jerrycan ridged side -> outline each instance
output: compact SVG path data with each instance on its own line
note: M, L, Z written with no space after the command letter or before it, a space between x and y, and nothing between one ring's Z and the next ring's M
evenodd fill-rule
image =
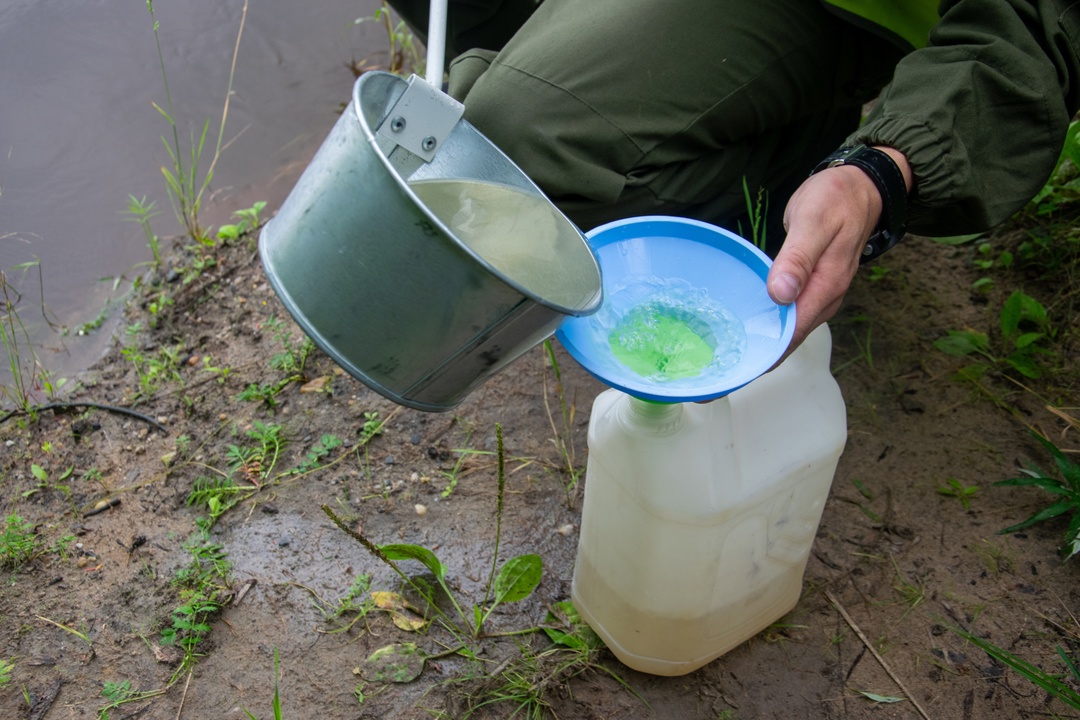
M624 664L642 672L671 676L691 672L737 646L790 611L798 601L807 560L846 437L846 409L838 386L830 372L831 334L823 324L781 366L725 397L707 404L652 404L611 389L601 393L594 402L588 433L589 452L580 536L572 586L572 600L584 619Z

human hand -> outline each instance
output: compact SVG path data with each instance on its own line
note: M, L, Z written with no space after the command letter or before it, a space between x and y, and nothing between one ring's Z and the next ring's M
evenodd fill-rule
M877 227L882 209L882 200L877 187L865 172L854 166L845 165L827 169L808 178L793 194L785 209L784 222L787 237L768 274L767 289L774 302L785 305L795 301L797 318L794 335L784 357L797 348L810 332L835 314L859 266L859 260L868 239ZM912 173L904 155L895 149L880 147L898 163L909 191L912 184Z

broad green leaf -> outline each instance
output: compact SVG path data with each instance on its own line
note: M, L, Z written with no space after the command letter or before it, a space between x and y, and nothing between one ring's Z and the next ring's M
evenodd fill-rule
M415 643L400 643L386 646L376 650L358 667L353 670L354 674L358 675L370 682L385 682L404 683L412 681L423 672L426 655Z
M585 646L585 642L579 638L567 632L555 628L543 627L544 632L553 643L574 649L583 649Z
M1052 478L1041 477L1037 478L1026 477L1024 478L1013 478L993 483L997 486L1027 486L1038 487L1049 492L1061 495L1072 495L1072 492L1058 481Z
M35 478L44 483L47 479L47 474L45 470L40 466L36 464L31 464L31 471Z
M895 703L904 701L905 698L881 695L865 691L858 691L858 693L871 700L878 703Z
M379 547L390 560L417 560L433 573L440 583L444 580L447 569L430 550L421 546L409 544L387 544Z
M1036 513L1023 522L998 531L997 534L1005 534L1026 528L1032 525L1058 516L1076 507L1075 502L1068 499L1064 499L1059 501Z
M595 649L604 647L604 642L582 619L571 601L567 600L552 605L546 615L544 631L554 643L575 649L591 648Z
M1018 349L1026 348L1028 346L1045 337L1045 333L1037 332L1030 333L1025 333L1016 338L1013 345Z
M989 346L988 335L977 331L970 330L966 331L949 331L946 337L940 338L933 343L935 348L950 355L959 356L965 356L977 352L985 352Z
M542 560L539 555L528 554L513 558L504 564L494 582L495 602L498 603L519 601L529 596L540 582L542 575Z
M1020 352L1016 352L1006 358L1006 362L1014 369L1026 377L1036 379L1041 376L1041 371L1039 367L1029 355Z
M1045 309L1039 301L1025 294L1019 290L1015 290L1009 297L1002 308L1000 321L1002 334L1007 338L1013 338L1019 331L1020 322L1028 321L1043 329L1049 328L1049 323Z

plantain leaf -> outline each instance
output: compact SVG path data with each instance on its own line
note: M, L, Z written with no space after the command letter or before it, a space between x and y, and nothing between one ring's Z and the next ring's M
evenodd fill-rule
M417 560L433 573L440 583L444 581L447 569L430 550L421 546L409 544L387 544L379 547L390 560Z
M527 554L513 558L505 563L496 578L494 583L495 603L514 602L527 598L534 590L541 580L543 564L539 555Z

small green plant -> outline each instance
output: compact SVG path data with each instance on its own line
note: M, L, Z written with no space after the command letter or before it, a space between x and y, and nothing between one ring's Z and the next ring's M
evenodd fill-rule
M293 342L283 320L272 316L265 324L282 346L282 352L273 355L269 362L271 367L297 379L301 378L308 358L315 347L313 342L306 336L297 344Z
M308 359L315 348L314 343L306 336L298 343L293 342L284 322L272 315L263 325L270 331L282 347L282 351L273 355L269 361L269 365L286 376L280 380L270 384L251 384L237 396L237 401L260 401L270 408L277 406L276 397L285 387L294 382L305 382L307 378L304 371Z
M996 267L1002 269L1006 270L1012 267L1014 260L1014 256L1012 252L1008 250L1003 250L995 256L995 248L989 241L980 242L976 247L977 258L973 261L977 268L986 271L990 270Z
M982 638L966 630L952 626L947 626L950 630L981 649L992 658L1008 666L1032 683L1072 709L1080 710L1080 693L1061 680L1061 674L1051 674ZM1058 646L1057 651L1063 662L1067 671L1066 675L1071 677L1073 684L1080 682L1080 671L1075 660L1068 655L1062 648Z
M120 682L108 681L104 682L101 694L110 702L98 710L98 720L109 720L110 716L109 711L118 708L123 704L139 701L163 694L165 690L144 691L134 690L129 680L124 680Z
M137 222L142 230L153 258L152 266L156 271L161 265L160 242L158 237L153 231L150 224L151 219L161 213L156 210L154 200L148 203L146 196L137 199L134 195L129 195L128 207L122 213L127 221Z
M212 357L208 356L203 357L203 369L217 376L217 380L219 384L224 384L231 373L231 368L227 367L218 367L211 364Z
M9 569L18 569L39 556L41 552L41 541L36 533L34 524L22 518L16 513L11 513L6 518L3 532L0 536L0 566Z
M1064 206L1080 201L1080 121L1073 120L1068 128L1064 145L1054 170L1044 187L1029 203L1037 215L1046 216L1056 213Z
M949 331L946 337L940 338L934 342L934 347L940 351L953 356L980 356L983 360L965 368L961 373L963 377L976 379L992 368L1016 372L1028 378L1039 378L1043 372L1036 358L1051 353L1044 345L1044 341L1056 335L1043 305L1037 300L1016 289L1004 303L1000 316L1000 343L998 348L992 347L990 337L985 333L971 329L960 331Z
M869 270L869 278L871 282L878 282L886 278L890 274L891 270L885 266L879 265L872 265Z
M404 20L394 22L390 4L383 0L382 7L378 8L372 16L358 18L354 21L355 25L371 22L379 23L384 27L389 45L387 64L382 68L391 73L404 76L413 73L424 75L425 62L419 46ZM367 59L352 63L353 72L358 75L369 70L381 69L376 65L368 65Z
M187 499L187 505L192 506L204 506L209 514L209 521L197 522L202 529L209 529L226 512L237 504L246 496L250 494L250 488L244 488L238 485L230 477L220 477L214 478L198 477L193 484L193 488Z
M1033 432L1033 436L1049 451L1062 477L1054 477L1036 467L1022 469L1023 476L996 482L996 486L1028 486L1040 488L1058 497L1056 501L1031 516L1022 522L1000 530L997 534L1006 534L1018 531L1040 522L1067 515L1071 515L1066 531L1062 549L1068 559L1080 552L1080 465L1064 454L1060 449L1047 439Z
M147 8L151 16L154 36L166 99L165 109L154 101L153 106L165 119L171 128L172 144L162 136L162 140L171 161L171 168L161 167L174 212L189 236L204 246L213 246L214 240L202 226L199 217L203 195L208 189L214 175L215 166L220 157L240 42L246 18L248 3L244 2L230 69L222 114L212 158L201 180L199 167L201 163L210 121L206 120L198 137L191 133L187 152L182 149L159 35L159 25L153 7L153 0L147 0Z
M557 425L548 400L547 383L547 374L543 375L544 381L543 394L546 412L553 435L552 440L562 459L562 469L568 479L564 484L564 491L568 508L572 508L577 486L585 467L577 462L573 436L576 408L574 400L568 402L558 361L550 340L544 340L544 349L548 362L551 366L555 381L554 391L559 401L561 427Z
M327 619L337 622L349 619L332 632L341 632L350 630L357 622L366 621L367 615L376 607L374 599L370 595L371 578L370 574L362 573L355 577L349 590L344 597L340 598L332 608L320 607Z
M268 408L272 409L277 406L276 396L293 380L288 379L274 384L265 384L251 383L244 390L237 394L236 399L239 402L250 402L259 401Z
M439 471L442 476L446 478L448 482L441 493L442 499L448 499L453 493L456 488L463 473L465 463L474 455L485 453L469 449L456 449L451 451L457 455L457 459L453 467L448 471Z
M405 583L409 588L423 599L428 610L438 618L443 627L463 644L453 652L470 653L466 640L483 636L485 623L495 608L504 603L516 602L527 598L541 581L542 561L538 555L528 554L512 558L498 568L499 551L505 482L504 454L501 427L496 424L498 468L498 482L496 502L496 532L491 571L483 600L472 606L472 613L466 613L458 597L447 583L447 568L430 549L415 544L396 544L376 545L349 526L325 504L322 509L338 527L362 545L369 553L389 566ZM420 578L407 575L398 564L403 561L416 561L429 571L457 614L455 619L440 608L435 588Z
M325 460L332 450L339 447L344 443L341 439L331 434L323 434L318 442L311 447L305 457L298 466L290 471L291 474L302 474L322 467Z
M957 498L961 503L965 511L969 509L971 499L978 493L979 489L977 485L966 485L958 479L952 478L946 478L946 485L937 488L937 492L942 495Z
M282 711L280 699L279 688L280 673L278 649L275 646L274 655L274 692L272 702L272 709L274 720L282 720ZM249 720L257 720L256 716L245 708L244 711Z
M33 348L29 334L20 316L19 310L23 297L9 280L6 272L0 268L0 346L4 351L5 366L10 376L9 382L0 386L0 400L6 400L16 410L27 414L33 419L35 415L36 396L42 389L50 399L64 382L52 383ZM35 260L14 266L8 272L22 272L36 271L38 288L41 295L41 312L52 327L45 310L42 272L40 262Z
M64 471L61 474L53 484L50 484L47 471L41 466L35 463L31 465L31 473L37 481L36 486L22 493L23 498L30 497L39 492L51 490L55 490L61 492L65 497L70 498L71 494L71 489L69 485L63 484L59 484L71 477L75 466L70 466Z
M486 708L497 706L508 706L500 716L539 719L553 716L551 698L572 679L586 672L593 671L605 673L644 702L622 677L597 661L598 654L604 647L602 640L582 621L576 609L570 601L562 601L551 605L542 628L553 645L538 651L523 643L518 643L520 655L502 666L493 676L485 677L477 690L463 692L463 706L456 716L466 720Z
M145 355L133 346L128 346L121 349L121 354L132 363L139 381L140 389L139 395L143 397L151 397L158 389L161 383L171 381L183 382L183 377L179 374L180 360L179 355L180 347L160 347L155 355Z
M205 529L199 529L184 546L192 558L191 562L177 570L173 582L180 590L181 604L171 612L171 625L161 631L162 644L178 646L183 653L183 659L174 676L178 676L196 661L198 645L210 634L209 620L223 608L223 598L230 585L229 574L231 567L223 547L211 541Z
M14 660L0 658L0 688L2 688L9 684L11 680L11 676L15 666Z
M247 233L256 230L260 225L259 213L266 207L266 201L258 201L251 207L233 212L233 217L237 219L237 223L224 225L218 228L217 238L227 242L238 239Z
M769 202L768 193L763 186L759 187L755 198L751 194L746 177L743 175L742 182L744 195L750 227L750 234L748 239L757 247L764 252L766 248L767 238L767 219ZM746 237L740 221L738 228L740 236Z

